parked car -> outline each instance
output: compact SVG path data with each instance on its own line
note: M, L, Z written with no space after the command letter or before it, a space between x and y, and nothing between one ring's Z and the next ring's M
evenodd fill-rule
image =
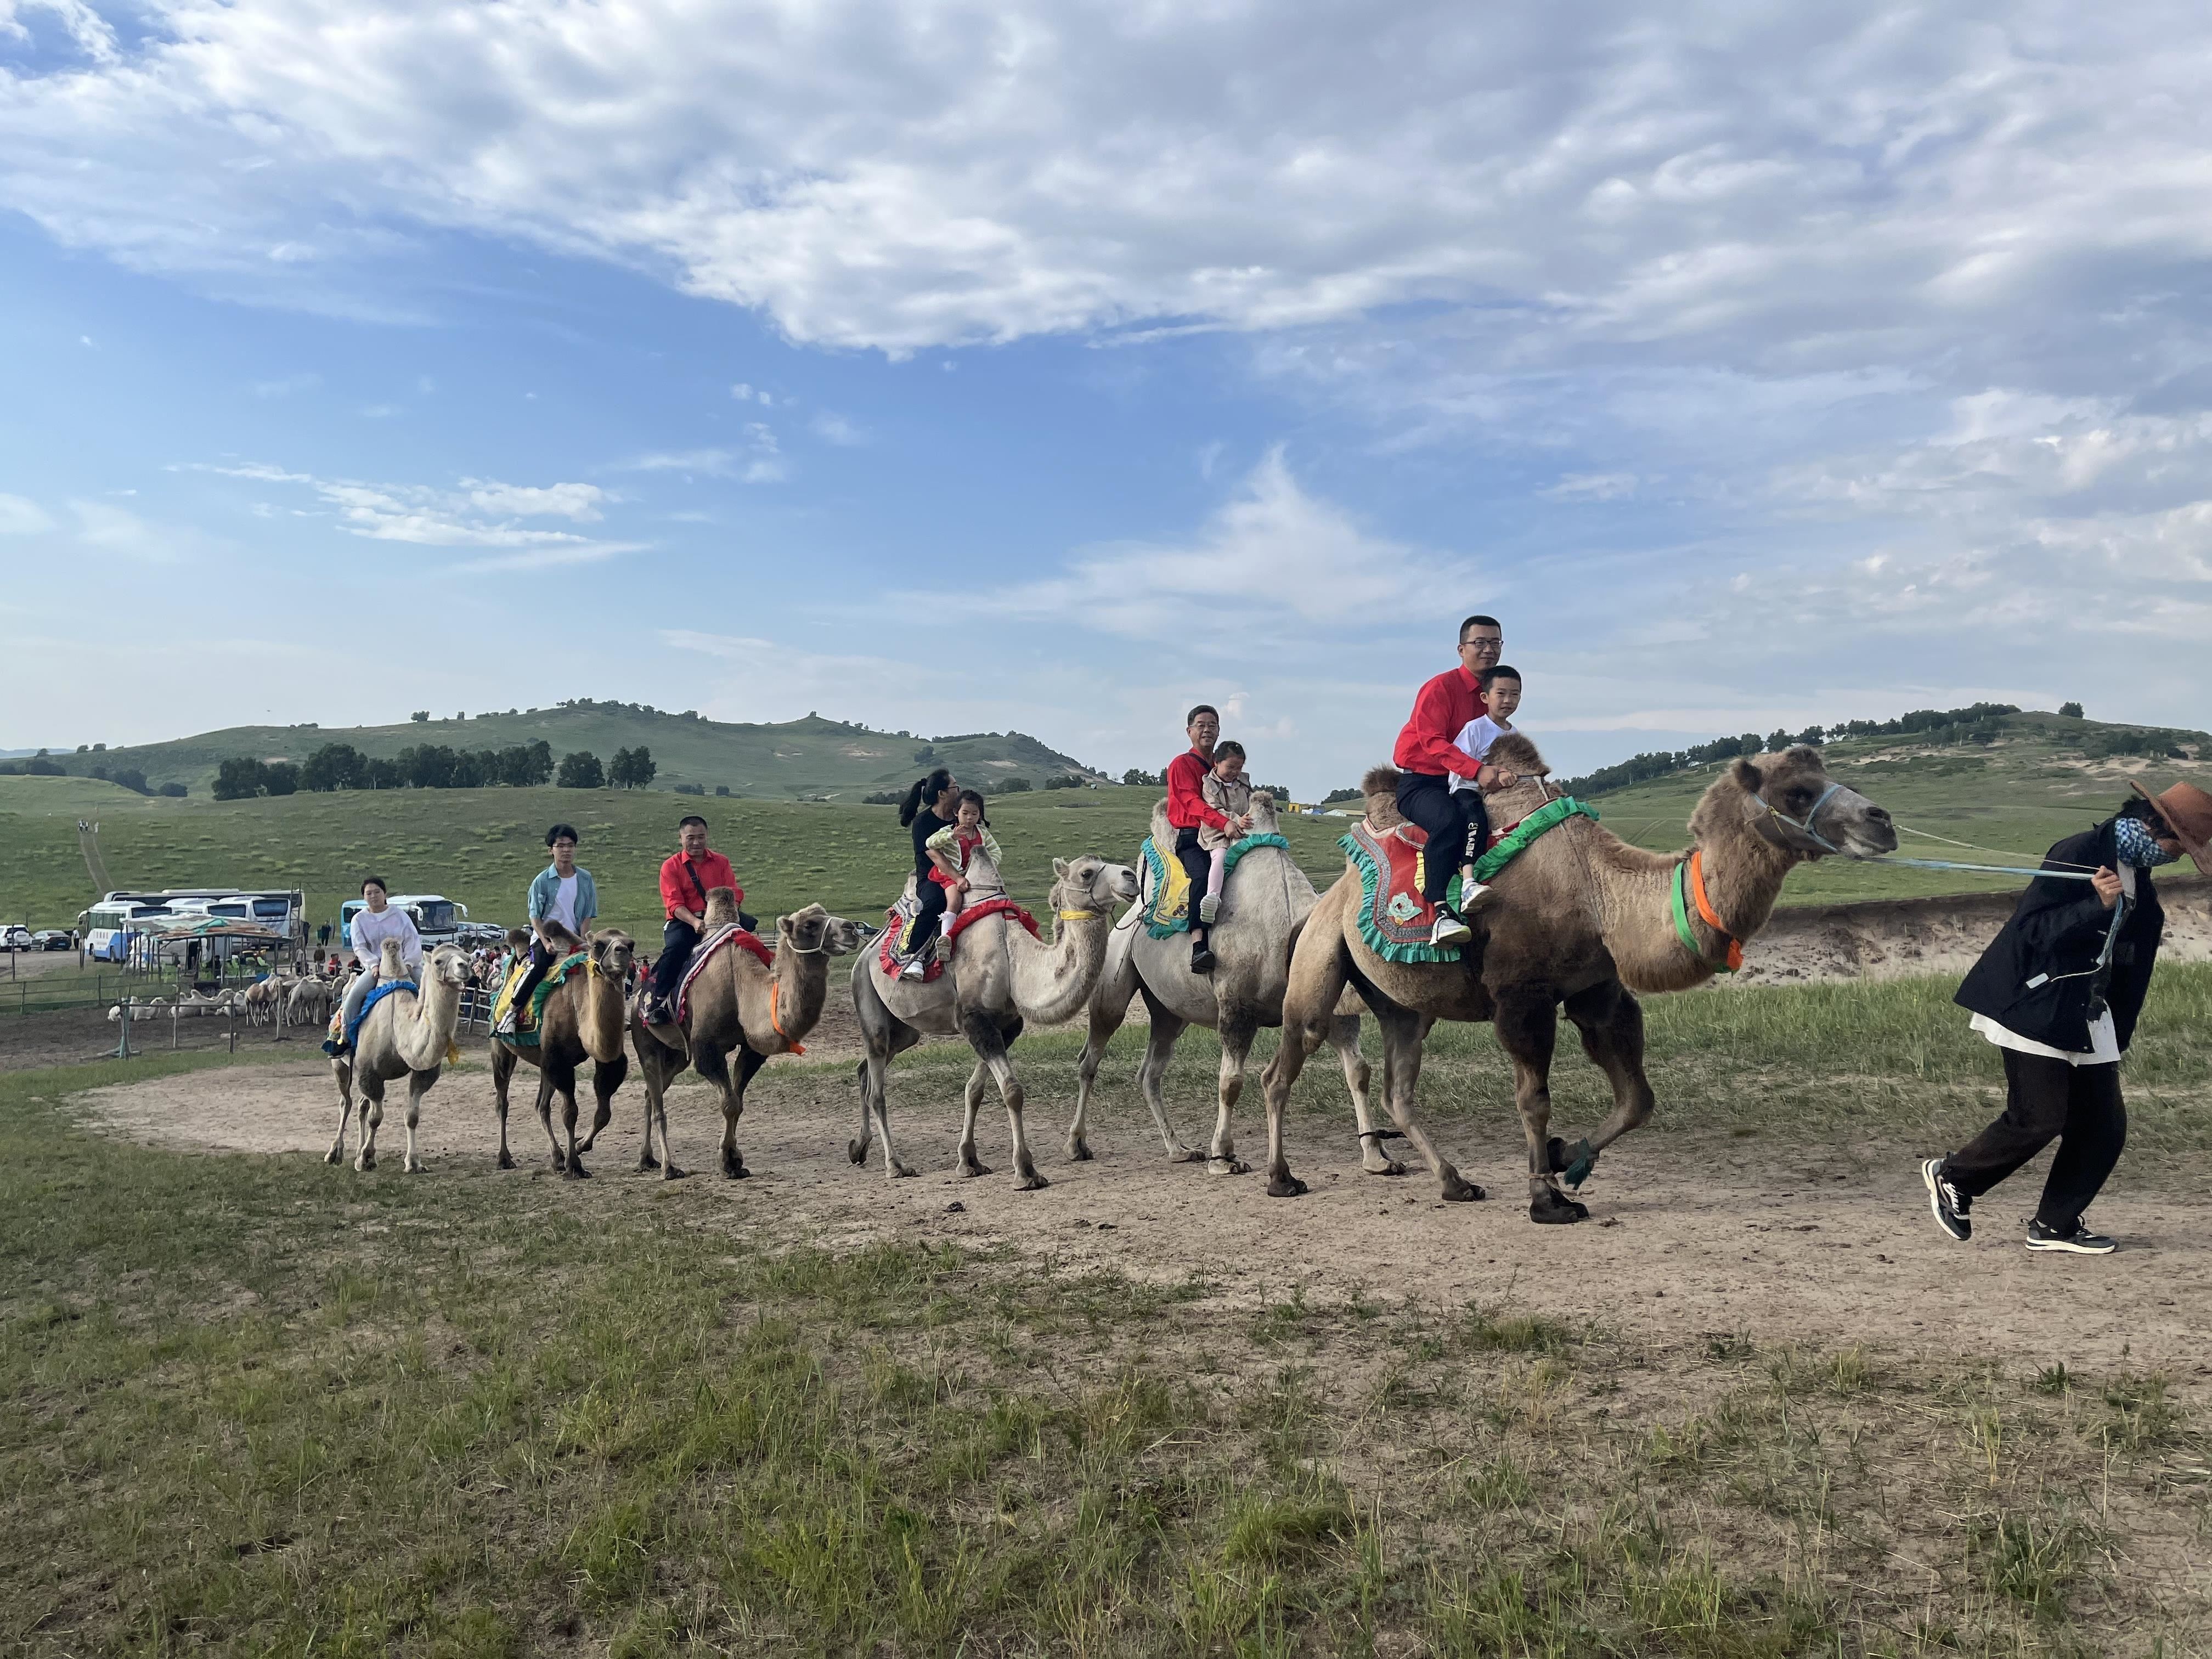
M75 948L70 933L65 931L48 929L37 932L33 936L34 948L48 951L70 951Z
M27 927L0 927L0 951L28 951L31 947L31 930Z

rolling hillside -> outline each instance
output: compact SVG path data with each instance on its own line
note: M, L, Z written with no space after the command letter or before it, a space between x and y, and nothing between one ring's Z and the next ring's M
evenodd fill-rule
M143 798L107 783L69 777L0 777L0 921L66 925L92 896L75 837L77 817L98 818L106 863L117 884L156 887L233 883L305 887L317 917L331 915L365 872L381 873L404 890L440 890L468 904L478 920L515 920L528 878L544 865L543 829L557 817L578 823L611 922L657 933L654 869L672 844L675 818L693 804L658 791L509 789L346 792L216 803L198 790L185 800ZM2133 774L2212 782L2205 758L2087 757L2081 751L2095 724L2020 714L1985 746L1931 745L1893 738L1854 738L1829 747L1832 769L1885 805L1908 828L2028 856L2114 809ZM893 809L855 800L709 799L699 804L748 888L748 907L769 916L816 899L844 914L872 918L894 895L908 862ZM1111 787L999 796L992 806L1018 895L1042 901L1054 856L1093 852L1127 861L1140 841L1157 789ZM1829 860L1795 873L1782 902L1800 905L2008 887L2006 879ZM1628 840L1660 850L1684 845L1687 816L1716 766L1599 795L1605 823ZM793 770L875 763L844 751L866 747L909 757L918 744L823 721L794 723L812 747L799 752L792 727L720 727L792 747ZM1339 874L1340 819L1291 819L1285 827L1298 859L1320 885ZM1907 834L1904 852L1983 862L1988 857ZM972 745L1005 756L1029 739L975 738ZM909 779L915 766L904 759L878 775ZM955 761L968 776L984 769Z
M437 744L461 750L495 750L544 741L556 756L586 751L607 763L619 749L644 745L658 765L653 790L696 784L710 795L720 786L738 798L791 800L817 796L847 799L907 782L929 764L942 763L995 787L1017 776L1039 786L1047 776L1085 770L1078 761L1018 732L960 735L939 743L813 716L780 724L725 723L629 704L602 702L371 727L240 726L159 743L52 757L74 775L137 768L153 787L180 781L196 796L204 795L222 761L238 757L301 763L324 744L343 743L372 757L388 758L415 744Z

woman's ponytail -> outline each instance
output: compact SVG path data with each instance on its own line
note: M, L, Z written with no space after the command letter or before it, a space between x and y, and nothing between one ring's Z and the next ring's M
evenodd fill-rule
M939 768L915 781L902 801L899 811L899 822L902 827L910 827L918 816L925 794L932 805L951 784L952 779L948 769Z

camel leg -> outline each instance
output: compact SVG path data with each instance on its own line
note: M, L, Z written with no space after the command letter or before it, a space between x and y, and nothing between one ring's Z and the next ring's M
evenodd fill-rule
M1370 1098L1370 1069L1360 1049L1360 1023L1358 1016L1339 1016L1328 1040L1337 1050L1354 1110L1363 1170L1370 1174L1401 1176L1406 1172L1404 1164L1384 1154L1380 1145L1387 1133L1376 1129L1372 1120ZM1389 1098L1389 1071L1386 1061L1384 1074L1384 1099Z
M990 1013L978 1011L964 1017L962 1023L967 1037L995 1081L1007 1112L1016 1177L1016 1190L1038 1190L1050 1184L1036 1169L1024 1127L1024 1093L1007 1052L1008 1034ZM969 1154L973 1154L972 1127L969 1133ZM1020 1028L1017 1022L1012 1029L1017 1035Z
M720 1151L721 1171L726 1179L744 1179L751 1173L745 1165L736 1139L737 1125L742 1115L744 1089L766 1057L746 1047L734 1051L738 1065L733 1077L728 1062L730 1056L702 1046L695 1054L695 1063L702 1078L714 1084L722 1091L725 1128Z
M1188 1024L1146 992L1145 996L1150 1018L1146 1053L1139 1071L1140 1091L1152 1117L1170 1163L1200 1162L1203 1154L1180 1140L1173 1128L1164 1097L1164 1082L1176 1046Z
M888 1079L890 1059L920 1042L920 1034L900 1023L891 1031L871 1036L868 1056L857 1067L861 1094L860 1135L848 1144L848 1158L856 1164L865 1164L872 1138L879 1132L883 1143L886 1180L913 1176L916 1172L896 1158L888 1122Z
M1294 953L1291 983L1285 991L1281 1042L1276 1056L1262 1074L1268 1133L1267 1194L1277 1198L1304 1195L1308 1186L1291 1173L1285 1152L1283 1126L1289 1096L1308 1059L1331 1034L1335 1008L1349 977L1344 947L1337 942L1314 964L1301 963ZM1389 1076L1389 1057L1386 1043L1385 1065L1386 1085ZM1310 981L1301 981L1301 970L1310 972ZM1300 949L1311 948L1308 940L1300 939Z
M1550 1109L1548 1075L1556 1039L1558 1007L1550 992L1540 988L1517 994L1510 992L1498 1000L1493 1022L1498 1040L1515 1066L1516 1104L1522 1119L1529 1162L1530 1218L1538 1224L1568 1224L1588 1218L1588 1207L1565 1196L1552 1182L1547 1135Z
M978 1113L989 1075L988 1065L979 1057L963 1088L963 1124L957 1152L957 1170L964 1177L977 1177L993 1173L992 1169L981 1164L975 1143Z
M1079 1062L1079 1091L1076 1110L1067 1133L1066 1152L1071 1161L1090 1161L1093 1156L1087 1142L1087 1119L1097 1077L1107 1045L1123 1024L1127 1014L1127 999L1115 1000L1103 986L1090 1005L1088 1036Z
M1568 1185L1578 1187L1587 1177L1599 1152L1624 1134L1645 1123L1656 1103L1644 1067L1644 1026L1639 1003L1624 986L1614 981L1587 989L1565 1000L1565 1012L1579 1030L1586 1054L1606 1073L1613 1089L1614 1109L1602 1127L1571 1152L1556 1140L1546 1145L1546 1169L1564 1173Z
M566 1179L587 1179L590 1173L582 1164L577 1133L579 1110L576 1097L576 1069L570 1066L562 1068L557 1080L563 1109L562 1125L567 1142L562 1172ZM561 1148L556 1145L556 1155L561 1155Z
M361 1110L362 1139L355 1164L357 1172L367 1172L374 1169L376 1163L374 1143L377 1130L382 1121L383 1079L372 1073L360 1073L357 1077L362 1097Z
M499 1129L499 1146L495 1168L509 1170L516 1166L509 1147L507 1132L510 1084L519 1061L512 1050L495 1042L491 1050L491 1069Z
M407 1173L424 1173L425 1166L417 1152L416 1136L422 1097L437 1079L440 1071L434 1067L426 1072L410 1073L406 1117L406 1144L403 1169Z
M641 1173L663 1169L663 1179L680 1179L684 1172L674 1167L665 1119L665 1092L672 1079L690 1066L688 1054L671 1048L639 1027L632 1027L632 1042L645 1092L643 1144L638 1167ZM662 1161L656 1161L653 1153L657 1128Z
M592 1128L577 1149L580 1152L589 1152L595 1144L597 1134L611 1122L612 1115L611 1098L627 1078L629 1062L628 1054L618 1052L611 1060L595 1062L592 1084L595 1098L595 1112Z
M341 1098L341 1116L337 1135L325 1158L325 1162L334 1166L344 1163L348 1127L353 1109L352 1070L350 1064L343 1060L333 1060L334 1077Z
M1487 1197L1484 1188L1465 1180L1450 1162L1443 1157L1413 1115L1413 1106L1425 1039L1435 1021L1395 1007L1377 1012L1377 1022L1382 1030L1386 1055L1386 1069L1390 1085L1385 1102L1398 1130L1411 1144L1440 1185L1442 1198L1447 1201L1474 1201Z
M1231 1127L1231 1113L1243 1091L1249 1054L1258 1025L1244 1012L1223 1009L1218 1030L1220 1054L1218 1074L1218 1116L1209 1150L1208 1173L1218 1175L1239 1175L1249 1172L1250 1167L1235 1156Z

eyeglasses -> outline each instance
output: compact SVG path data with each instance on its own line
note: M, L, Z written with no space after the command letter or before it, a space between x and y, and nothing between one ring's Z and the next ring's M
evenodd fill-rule
M1461 641L1461 646L1494 647L1502 647L1503 636L1501 635L1471 636Z

